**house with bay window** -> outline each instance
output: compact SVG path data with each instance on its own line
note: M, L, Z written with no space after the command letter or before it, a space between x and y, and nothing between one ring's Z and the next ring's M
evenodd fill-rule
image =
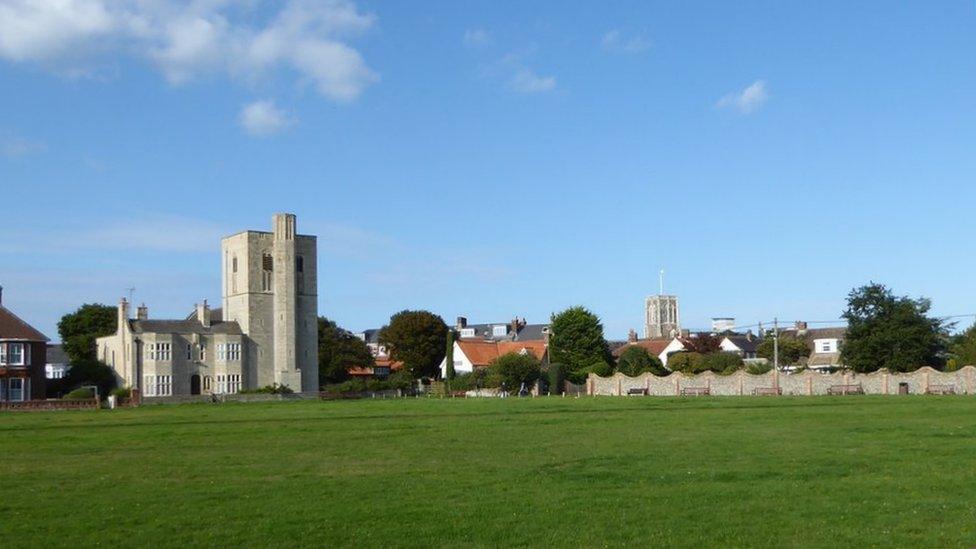
M24 401L45 398L45 367L48 338L2 305L2 287L0 287L0 401Z

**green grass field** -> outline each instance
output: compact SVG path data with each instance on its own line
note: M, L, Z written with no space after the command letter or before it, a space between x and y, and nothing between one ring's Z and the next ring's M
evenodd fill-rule
M0 543L3 547L67 545L176 546L194 545L317 546L683 545L688 546L973 546L976 542L976 398L906 397L693 398L689 399L628 398L354 401L170 406L111 411L0 414Z

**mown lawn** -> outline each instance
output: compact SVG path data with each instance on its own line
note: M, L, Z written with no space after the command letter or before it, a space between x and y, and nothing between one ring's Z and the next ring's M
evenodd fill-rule
M173 546L200 545L299 546L583 546L624 545L745 546L973 546L976 542L976 400L972 397L848 397L654 399L630 398L357 401L195 405L89 412L6 413L0 416L0 541L3 547L68 545Z

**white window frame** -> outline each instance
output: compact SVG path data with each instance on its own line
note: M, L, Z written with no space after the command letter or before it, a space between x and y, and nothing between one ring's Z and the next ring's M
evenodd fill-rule
M462 328L460 331L460 337L465 338L471 338L475 337L475 329L473 328Z
M27 384L25 378L10 377L12 378L8 378L8 395L9 401L16 402L21 402L27 400L26 395L26 390ZM13 386L14 382L18 382L20 386L18 389L20 398L14 398L14 388Z
M508 325L496 325L492 327L492 337L503 337L507 335L508 331Z
M7 343L0 343L0 365L7 365Z
M13 366L22 366L26 365L25 358L26 360L25 344L20 342L12 342L7 344L8 346L7 355L8 365ZM16 359L14 349L19 349L19 359Z

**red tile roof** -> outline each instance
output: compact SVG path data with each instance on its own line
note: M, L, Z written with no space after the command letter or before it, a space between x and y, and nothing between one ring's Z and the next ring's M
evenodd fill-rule
M540 360L544 359L547 348L545 341L534 340L530 341L500 341L502 342L470 339L462 339L457 342L461 350L474 367L486 367L495 359L502 355L510 353L520 353L524 350Z
M671 339L645 339L634 342L630 342L614 350L613 354L618 357L628 348L632 346L638 346L647 350L651 355L656 356L660 355L671 342Z
M46 342L50 340L43 334L31 326L4 307L0 305L0 339L17 339L21 340Z

